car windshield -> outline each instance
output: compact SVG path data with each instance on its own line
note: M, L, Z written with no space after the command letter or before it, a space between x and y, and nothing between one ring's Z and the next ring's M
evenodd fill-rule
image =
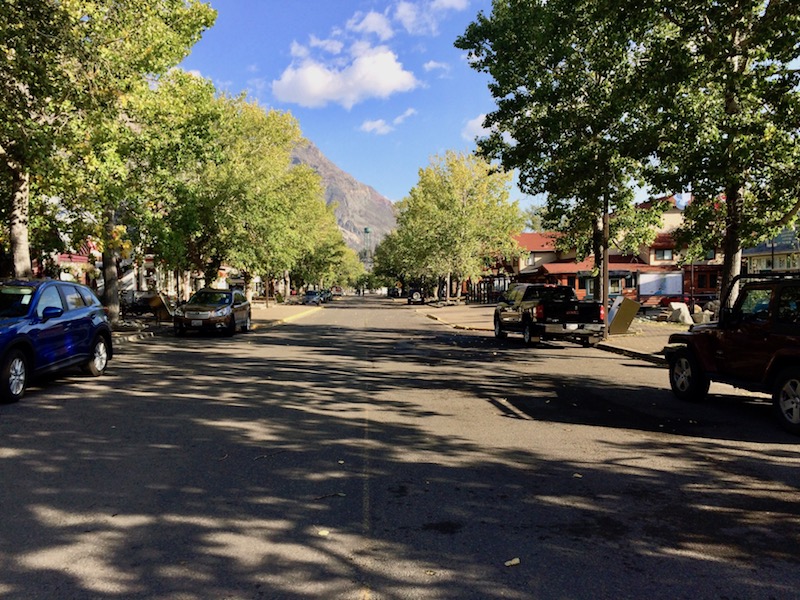
M315 291L308 291L304 294L307 296L315 296L319 294L319 292Z
M0 289L0 318L19 317L24 316L28 313L34 290L33 288L20 286L2 286Z
M205 291L200 291L194 295L190 301L190 304L209 305L221 305L230 304L231 295L227 292Z

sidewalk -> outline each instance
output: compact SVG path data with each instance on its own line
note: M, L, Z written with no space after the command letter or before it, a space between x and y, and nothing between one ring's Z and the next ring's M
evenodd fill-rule
M658 322L636 316L630 327L628 333L610 336L607 341L600 342L596 347L604 350L637 358L658 364L666 364L662 351L671 333L688 330L688 326L676 323ZM458 329L470 330L493 331L493 319L494 305L468 305L442 306L428 305L417 310L432 319Z

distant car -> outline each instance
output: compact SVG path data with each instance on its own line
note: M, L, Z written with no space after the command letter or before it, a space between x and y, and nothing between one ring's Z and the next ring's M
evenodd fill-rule
M319 306L323 301L321 292L316 290L309 290L305 292L302 300L303 304L313 304Z
M400 288L393 286L388 288L387 292L387 296L393 298L398 298L401 296L401 292Z
M217 331L232 336L239 328L243 333L251 329L251 305L243 293L239 290L232 290L205 288L195 293L188 303L176 308L174 316L174 330L176 335L183 335L187 330L209 331Z
M90 288L75 283L52 280L30 281L9 281L0 283L0 400L7 403L18 401L23 395L32 376L55 372L78 366L93 377L103 374L113 354L111 332L105 309Z
M326 303L332 300L333 296L333 295L330 289L325 289L321 291L321 293L322 301Z
M424 290L417 288L413 289L410 289L408 295L407 300L408 304L425 304L426 296Z
M343 296L343 291L342 287L338 286L334 286L331 288L331 292L332 296Z

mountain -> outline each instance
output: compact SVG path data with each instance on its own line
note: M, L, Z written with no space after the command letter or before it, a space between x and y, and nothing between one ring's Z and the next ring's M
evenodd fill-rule
M370 251L395 227L395 215L393 203L371 187L359 182L349 174L343 171L323 155L317 147L310 142L295 149L293 153L293 164L307 164L320 175L326 191L325 198L327 205L336 204L334 212L347 245L357 251L365 249L369 243ZM365 235L365 228L370 228L370 233Z

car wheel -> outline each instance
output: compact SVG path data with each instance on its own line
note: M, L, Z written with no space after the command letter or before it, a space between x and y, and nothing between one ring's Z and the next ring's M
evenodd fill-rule
M523 340L526 345L531 345L536 342L538 342L540 338L534 335L533 327L531 322L527 322L523 329Z
M773 406L776 414L779 419L782 426L787 430L795 434L800 434L800 368L793 367L783 370L777 377L773 393Z
M248 332L251 328L251 313L248 311L244 322L241 327L241 331L244 332Z
M499 318L495 316L494 323L494 334L497 339L502 339L507 337L507 333L502 329L502 325Z
M0 371L2 389L0 389L0 399L5 403L11 403L19 401L23 396L28 381L28 362L24 353L19 350L13 350L7 355Z
M105 372L108 362L108 348L107 343L104 337L101 335L94 340L89 361L84 366L83 370L87 373L93 376L100 376Z
M669 372L670 384L673 392L679 399L687 401L702 401L706 396L709 389L710 381L695 357L688 349L679 349L669 363Z
M412 295L412 299L414 303L421 303L422 299L421 293L414 291Z

